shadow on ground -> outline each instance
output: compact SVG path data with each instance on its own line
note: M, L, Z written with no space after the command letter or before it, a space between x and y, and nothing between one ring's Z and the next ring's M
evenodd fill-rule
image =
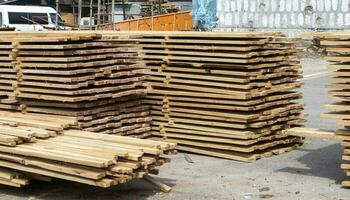
M7 186L0 186L0 191L1 193L0 198L4 196L13 196L13 199L19 198L34 199L47 199L51 200L74 199L80 199L84 200L89 199L111 199L109 200L118 199L145 199L161 192L145 181L140 179L134 180L128 183L119 186L115 186L107 189L90 186L57 179L50 183L36 181L29 185L23 188L15 188ZM159 178L157 176L157 180L161 181L166 184L172 187L176 185L174 180Z
M316 149L299 148L299 151L303 151L307 152L305 156L300 157L297 161L305 165L307 168L286 167L278 170L275 172L280 172L310 176L314 176L323 178L327 178L335 181L336 184L340 184L341 181L345 178L345 174L340 167L342 160L342 152L343 150L340 144L334 144L322 148Z

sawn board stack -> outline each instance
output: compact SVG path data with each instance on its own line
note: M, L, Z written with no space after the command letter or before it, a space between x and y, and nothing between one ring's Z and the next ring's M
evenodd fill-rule
M79 128L83 130L102 133L134 136L142 138L148 136L150 128L149 106L141 105L141 97L146 93L145 72L145 67L139 57L137 44L128 36L76 32L30 33L0 33L0 110L20 111L24 113L36 113L65 116L78 121Z
M101 134L72 129L76 122L71 120L59 117L47 117L46 115L34 114L24 114L17 112L8 112L0 111L0 184L2 184L19 187L29 184L31 179L46 181L56 178L101 187L109 187L116 185L125 183L136 178L143 178L153 183L161 184L147 174L158 174L158 167L171 160L166 155L175 153L176 144L133 138L124 136L108 135L101 136Z
M152 33L142 33L143 37L140 42L143 47L144 60L151 71L150 82L152 90L144 102L151 106L152 124L152 139L178 143L178 149L184 151L219 157L249 162L264 157L291 150L302 143L303 138L283 135L287 128L302 126L304 121L303 105L297 102L302 96L297 90L303 85L299 80L302 75L301 67L299 62L297 44L299 39L286 37L275 33L232 33L174 32L169 33L161 32L154 32Z
M337 124L345 127L336 131L337 134L341 135L342 140L342 146L344 146L343 159L343 163L340 168L344 169L348 177L347 180L343 181L342 184L343 186L350 187L350 34L341 34L330 33L326 34L321 34L321 45L325 47L328 55L324 58L330 63L329 67L332 71L332 84L326 86L330 89L329 94L332 99L337 102L325 106L329 111L330 109L329 113L323 114L323 117L333 118L338 120Z

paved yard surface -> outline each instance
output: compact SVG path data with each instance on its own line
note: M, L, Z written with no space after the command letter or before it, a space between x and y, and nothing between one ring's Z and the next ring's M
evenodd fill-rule
M50 184L37 182L21 190L0 185L0 200L31 199L106 199L110 200L117 199L149 199L153 200L160 199L168 200L173 199L242 199L303 200L350 200L350 190L342 189L339 184L345 176L340 167L342 146L335 142L317 139L309 139L310 144L289 153L261 160L250 164L196 155L189 155L195 163L188 163L184 158L184 154L180 153L174 157L172 162L162 168L159 178L173 187L173 191L169 194L160 193L141 180L123 186L110 189L100 189L64 181L56 181ZM303 59L305 75L305 86L303 90L305 96L306 110L309 114L308 127L315 127L329 129L337 129L334 121L320 118L319 114L325 111L323 105L330 102L323 86L329 82L329 74L326 69L325 64L321 59L313 58Z

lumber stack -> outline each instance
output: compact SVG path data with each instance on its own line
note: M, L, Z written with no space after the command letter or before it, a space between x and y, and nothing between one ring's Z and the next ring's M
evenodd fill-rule
M297 55L298 51L297 46L298 38L288 38L276 33L222 33L184 32L156 33L143 33L143 38L139 40L143 47L144 61L151 70L149 79L152 89L144 103L151 105L152 125L152 139L178 143L178 150L249 162L264 157L291 150L302 143L302 137L287 136L283 133L287 128L302 126L304 121L303 106L296 101L303 96L296 91L302 84L299 80L302 75L301 67Z
M72 32L52 33L23 33L19 34L1 33L0 46L0 88L0 109L10 111L20 111L24 113L36 113L68 117L79 122L77 126L82 130L109 134L128 135L142 138L147 136L150 128L149 106L141 105L141 98L146 92L147 85L144 65L139 58L137 42L127 35L122 36L107 34Z
M59 118L49 118L51 117L29 114L25 115L18 112L0 112L0 156L3 160L1 161L13 161L25 164L19 160L10 160L15 157L16 147L26 144L32 144L38 141L38 139L46 139L57 136L59 134L65 129L75 125L75 121ZM27 173L9 165L9 167L2 165L0 168L0 184L16 187L20 187L28 185L31 179L46 181L51 181L51 178L37 174Z
M139 15L142 17L149 17L157 15L164 14L179 12L180 11L180 7L179 5L175 3L171 3L166 1L163 1L159 8L159 1L150 1L148 2L144 2L140 4L140 11Z
M43 116L30 114L24 115L20 113L16 112L0 112L0 145L13 147L23 143L27 143L36 142L36 139L39 138L44 139L56 136L62 131L67 128L75 125L75 121L44 116L46 117L44 119Z
M48 118L44 115L36 114L26 114L7 112L0 112L0 137L2 141L6 137L15 137L21 141L14 145L10 145L0 142L0 184L4 184L19 187L29 184L30 179L36 179L49 181L52 178L56 178L101 187L110 187L115 185L122 184L137 178L150 178L148 174L158 174L158 167L170 161L165 155L175 153L176 144L167 143L122 136L108 135L101 137L101 134L72 129L74 122L63 118ZM5 119L1 116L9 116ZM27 137L31 137L30 141Z
M18 111L22 110L20 108L20 104L16 99L10 98L6 95L0 95L0 110L13 111Z
M30 182L30 180L27 175L24 174L15 170L8 169L4 168L0 168L0 184L15 187L22 187L28 185Z
M12 92L12 84L11 80L16 78L16 71L12 66L12 58L10 57L12 50L12 42L9 40L3 40L1 41L0 42L0 66L1 64L0 73L1 73L0 78L1 78L0 85L0 97L1 106L3 103L1 99L4 99L4 96Z
M350 34L341 34L330 33L319 35L321 39L321 45L325 47L328 55L324 58L330 63L329 67L332 71L332 84L325 86L330 89L329 94L332 99L336 101L336 102L332 104L326 105L326 108L331 111L322 115L323 117L337 119L337 124L344 127L344 128L337 130L336 133L341 136L342 142L342 146L344 146L343 159L343 163L340 168L344 169L348 177L347 180L343 181L342 185L346 187L350 187L350 117L350 57Z

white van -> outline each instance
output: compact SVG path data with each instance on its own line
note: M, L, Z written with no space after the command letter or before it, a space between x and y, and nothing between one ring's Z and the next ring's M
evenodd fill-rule
M56 10L51 7L37 6L27 6L5 5L0 5L0 27L10 27L15 28L16 31L41 31L50 29L54 29L56 26L56 14L57 14ZM58 14L58 28L61 30L69 30L70 28L64 25L64 22Z

